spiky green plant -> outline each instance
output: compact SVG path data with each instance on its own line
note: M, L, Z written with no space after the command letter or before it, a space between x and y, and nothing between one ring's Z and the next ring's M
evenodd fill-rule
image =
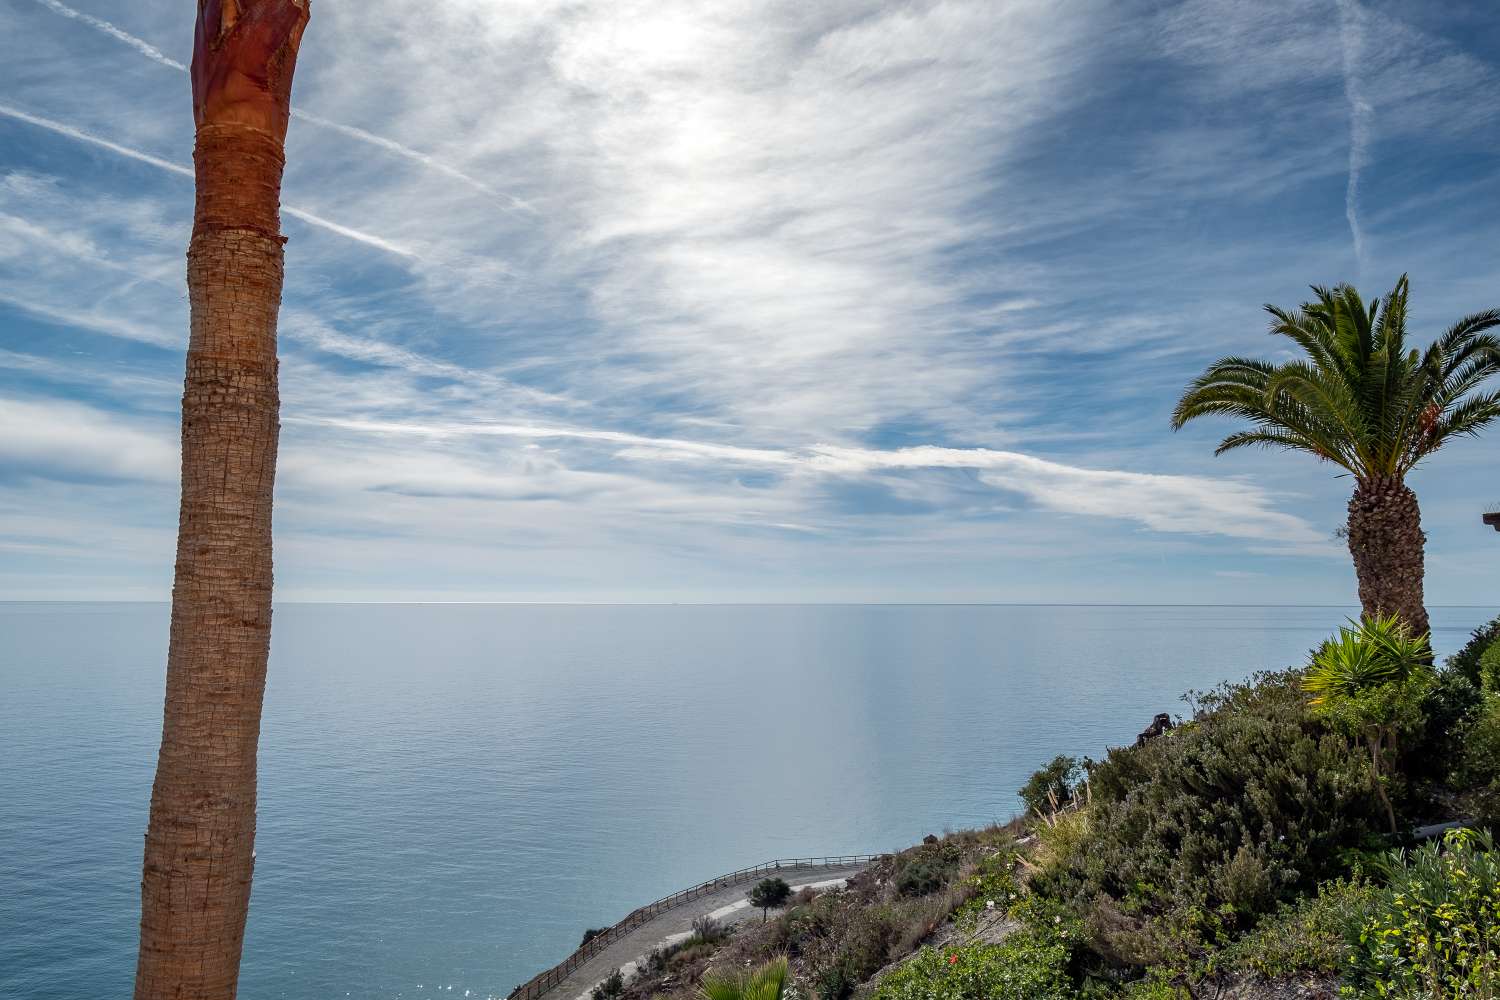
M716 969L706 972L700 981L699 996L702 1000L780 1000L788 981L789 967L787 958L783 956L745 973Z
M1312 287L1316 298L1293 312L1267 304L1273 334L1291 340L1304 357L1278 363L1242 357L1222 357L1191 384L1173 412L1174 429L1208 414L1237 417L1253 425L1225 437L1215 454L1251 445L1305 452L1343 468L1356 479L1348 510L1347 539L1358 577L1361 602L1366 614L1398 613L1417 635L1429 629L1423 600L1424 542L1418 503L1404 479L1423 460L1455 437L1475 434L1500 416L1500 393L1476 391L1500 369L1500 340L1485 331L1500 326L1500 309L1465 316L1423 351L1406 346L1408 279L1403 275L1389 295L1365 303L1353 286Z
M1339 698L1353 697L1364 691L1389 683L1400 683L1425 666L1430 652L1429 635L1413 636L1409 628L1397 615L1375 615L1341 628L1336 636L1326 641L1315 654L1303 681L1303 689L1313 695L1311 705L1323 705Z
M1420 726L1423 716L1421 702L1436 678L1430 666L1430 635L1414 635L1404 620L1394 614L1372 616L1341 630L1315 653L1301 684L1309 694L1313 710L1337 729L1364 743L1369 753L1372 785L1386 812L1392 834L1397 832L1396 815L1385 787L1387 756L1395 752L1398 737Z

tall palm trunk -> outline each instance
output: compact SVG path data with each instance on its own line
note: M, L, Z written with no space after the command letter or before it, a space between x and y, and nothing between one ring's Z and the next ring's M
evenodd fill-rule
M308 12L305 0L199 0L192 72L197 196L187 271L191 317L182 418L182 488L162 737L144 853L140 946L135 988L136 1000L231 1000L236 993L254 857L256 757L270 636L272 573L271 511L278 432L276 325L283 279L283 239L279 234L279 195L292 74Z
M1373 478L1359 481L1348 506L1347 538L1357 575L1360 600L1365 614L1397 614L1409 625L1414 636L1429 632L1429 621L1424 602L1424 536L1416 495L1399 479Z

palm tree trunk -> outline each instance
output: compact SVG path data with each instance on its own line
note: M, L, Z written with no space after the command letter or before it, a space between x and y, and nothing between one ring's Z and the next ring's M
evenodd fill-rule
M193 67L197 196L187 272L191 315L182 415L182 490L167 670L163 731L144 853L140 944L135 989L136 1000L232 1000L236 992L254 859L257 748L270 636L272 580L272 497L278 435L276 324L283 279L283 240L279 233L279 195L291 80L307 10L302 0L200 0Z
M1426 634L1430 628L1424 601L1424 551L1425 535L1422 530L1419 505L1415 494L1398 479L1372 479L1359 482L1348 505L1347 541L1357 574L1360 599L1365 615L1398 614L1417 635Z

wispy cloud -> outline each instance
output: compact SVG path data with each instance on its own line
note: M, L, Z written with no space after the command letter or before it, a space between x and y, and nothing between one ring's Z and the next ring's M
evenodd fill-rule
M334 121L311 113L299 107L293 107L292 116L321 128L329 129L405 158L460 182L514 210L532 210L522 199L504 193L452 165L388 138L357 127ZM125 44L157 64L184 73L188 72L187 65L166 55L153 45L106 20L84 13L55 0L35 0L40 4L60 15L80 22Z
M1158 599L1265 595L1295 558L1300 600L1347 592L1347 562L1328 539L1346 488L1311 466L1258 455L1213 461L1214 428L1165 434L1170 398L1213 355L1257 350L1260 301L1293 301L1309 281L1340 280L1354 232L1366 271L1411 270L1433 316L1484 308L1500 274L1471 220L1499 207L1494 57L1430 17L1396 18L1393 7L1215 0L1112 3L687 0L454 0L426 8L420 33L399 0L322 3L299 66L286 186L291 244L281 326L283 433L277 552L287 592L431 592L545 594L672 587L696 593L950 593L961 576L971 596L1120 598L1148 587ZM0 485L12 545L54 546L71 518L78 538L111 539L113 510L136 512L127 550L139 579L164 579L176 493L168 469L187 320L181 257L191 219L183 12L159 0L113 9L95 0L0 5L0 27L25 53L0 63L0 128L21 139L0 152L0 312L7 314L0 397L25 401L28 419L79 427L122 449L113 429L156 438L154 463L88 478L85 468L110 456L50 440L67 462L17 453ZM1469 557L1432 518L1433 556ZM1341 142L1359 107L1371 128ZM1366 41L1341 61L1350 24Z
M1367 162L1374 120L1374 108L1365 96L1362 79L1365 54L1363 11L1358 0L1337 0L1345 97L1349 107L1349 137L1348 176L1345 200L1345 208L1358 269L1363 272L1366 265L1365 237L1360 223L1359 210L1360 179Z
M0 115L5 116L108 151L170 173L190 178L194 176L192 168L106 139L65 123L29 113L0 103ZM292 205L282 205L282 212L315 227L401 257L416 257L415 252L390 240L338 223Z

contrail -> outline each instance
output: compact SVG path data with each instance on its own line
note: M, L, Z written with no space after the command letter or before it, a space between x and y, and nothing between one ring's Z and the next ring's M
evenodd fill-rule
M1345 207L1358 271L1362 277L1365 266L1365 249L1364 236L1359 219L1359 188L1361 172L1367 161L1367 153L1372 131L1373 108L1364 95L1360 72L1364 43L1361 19L1363 15L1357 0L1336 0L1339 13L1344 86L1349 109L1350 139Z
M195 172L189 167L109 140L61 122L28 113L0 103L0 115L100 148L174 174L192 178ZM405 247L369 233L342 225L294 206L284 205L281 211L308 224L395 255L415 259L417 254Z
M512 210L534 212L533 208L523 200L495 189L484 182L434 157L363 129L337 122L294 108L291 116L316 126L334 131L410 160L467 185ZM77 10L55 0L35 0L61 16L78 21L123 43L157 64L184 73L188 72L188 66L168 56L156 47L110 22Z
M146 41L120 29L109 22L69 7L56 0L38 0L36 1L62 16L79 21L124 43L155 62L182 72L187 72L188 67L182 63L172 59Z

